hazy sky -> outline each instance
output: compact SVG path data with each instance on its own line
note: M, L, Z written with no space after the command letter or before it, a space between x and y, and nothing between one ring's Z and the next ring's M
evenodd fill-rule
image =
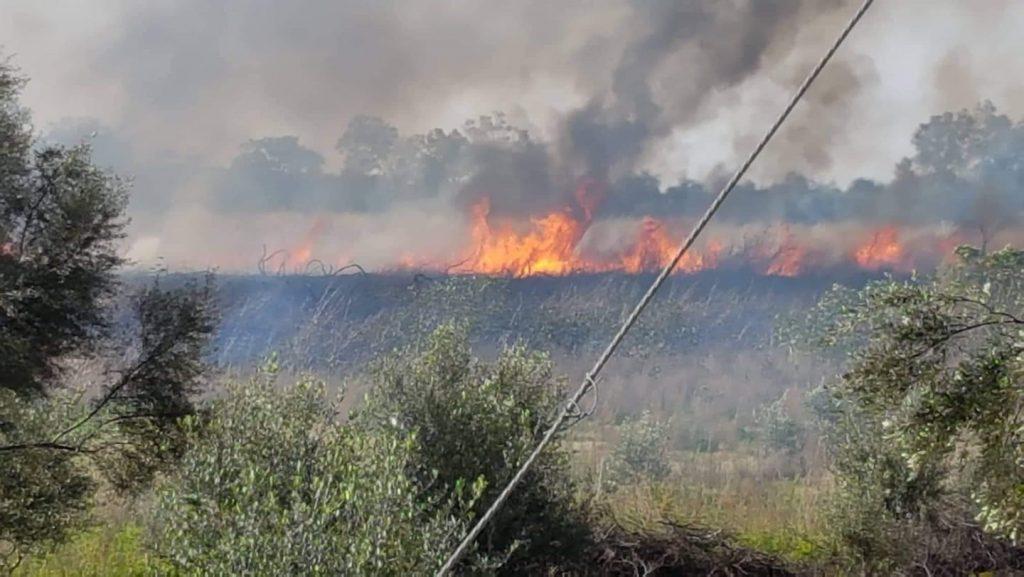
M381 115L405 134L461 126L466 119L500 110L539 138L560 142L582 121L612 131L620 120L643 129L628 153L629 170L649 170L669 184L683 177L702 180L730 168L760 134L856 5L844 0L562 0L341 1L87 0L4 0L0 9L0 47L31 81L22 95L41 132L58 131L72 119L116 136L134 173L159 173L155 166L227 166L246 140L288 134L324 156L329 169L341 163L333 147L348 122L357 114ZM898 159L910 153L913 129L934 114L970 106L985 98L1013 117L1024 115L1024 6L1011 0L880 0L753 174L760 183L772 182L792 171L843 185L860 176L888 180ZM203 184L192 181L160 193L188 204L204 194ZM161 224L186 222L196 215L179 206ZM571 144L586 157L588 144L579 139Z
M41 129L66 117L92 117L128 135L134 145L153 155L169 151L228 161L245 139L280 133L296 134L311 147L328 152L349 118L360 113L381 115L407 131L459 126L465 119L497 110L522 115L541 130L599 90L619 57L636 6L613 0L392 2L318 0L308 2L180 0L5 0L0 25L0 43L32 82L23 95ZM880 0L841 57L855 69L861 84L842 112L850 131L832 136L828 145L844 162L811 169L843 181L857 175L887 177L896 158L907 152L912 129L929 115L988 98L1013 115L1024 105L1024 34L1024 8L1009 0ZM709 96L696 122L685 124L664 138L661 154L650 163L664 176L695 175L736 157L734 139L761 131L765 112L774 111L810 60L798 50L738 83ZM813 51L823 46L851 3L816 0L825 15L785 21L783 34ZM831 121L803 114L789 130L796 135L810 123ZM742 45L748 38L727 36L718 42ZM679 59L691 48L680 44ZM746 2L721 0L721 6Z

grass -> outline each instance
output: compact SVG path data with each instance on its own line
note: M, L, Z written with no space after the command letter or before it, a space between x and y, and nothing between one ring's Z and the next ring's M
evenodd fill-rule
M719 529L732 536L738 544L802 565L816 564L827 559L834 551L823 513L832 485L813 446L800 454L766 453L747 443L717 451L673 450L669 455L672 473L664 480L611 489L598 473L610 457L610 431L599 426L577 435L574 444L577 473L590 481L584 484L589 491L597 494L602 511L615 523L627 528L656 533L665 522Z
M675 477L662 482L620 489L604 499L608 514L617 522L629 527L654 530L664 521L718 528L735 536L739 544L792 561L802 563L823 559L829 552L828 541L820 514L820 506L827 488L824 481L790 480L771 481L758 484L738 483L731 486L715 487L689 484L685 479Z
M15 577L138 577L152 575L160 562L148 552L143 543L142 529L136 524L130 522L125 525L97 527L82 533L50 554L42 557L25 560L15 573Z

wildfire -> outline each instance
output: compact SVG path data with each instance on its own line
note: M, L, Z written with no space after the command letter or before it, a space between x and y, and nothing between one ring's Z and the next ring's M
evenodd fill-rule
M678 240L670 236L665 221L649 216L643 218L634 237L621 251L611 254L586 254L579 246L590 225L591 209L584 209L584 218L576 218L573 211L568 208L530 219L526 229L519 231L509 223L491 223L489 202L485 198L472 207L472 237L476 251L461 263L458 270L486 274L496 274L520 277L540 274L563 275L578 272L622 272L634 274L659 270L669 263L678 248ZM730 259L742 259L766 276L797 277L816 264L823 264L821 250L801 241L785 227L781 241L773 251L766 251L761 244L741 253L731 252ZM895 227L886 227L870 233L869 239L846 254L845 259L866 270L909 270L913 263ZM723 243L712 240L701 250L690 250L678 263L676 272L693 273L718 267L725 252Z
M521 277L535 275L562 275L580 272L622 272L634 274L659 270L669 263L678 249L678 239L673 238L665 221L648 215L642 219L633 237L617 251L596 254L583 249L582 242L591 224L602 195L600 187L594 182L583 182L575 192L576 206L569 206L518 223L493 218L488 197L481 197L470 209L472 253L462 259L456 269L460 271ZM767 276L795 277L804 273L814 264L852 262L867 270L909 270L911 261L895 227L880 228L869 235L867 241L845 253L831 257L793 235L788 226L781 229L781 238L774 250L766 250L766 243L759 243L741 252L730 251L728 258L741 260ZM691 273L717 268L725 252L723 243L712 240L701 250L690 249L677 265L676 272Z
M563 275L578 270L579 260L575 256L575 249L585 230L585 224L574 219L568 211L561 211L530 219L530 231L519 234L508 223L492 227L489 221L490 203L485 197L471 208L473 221L472 236L477 252L462 265L465 269L484 274L510 274L516 276L527 276L537 274Z
M801 274L806 267L809 253L808 248L797 243L787 228L783 241L765 269L764 274L771 276L795 277Z
M622 220L601 221L592 229L604 191L598 182L583 181L565 206L524 219L494 213L489 197L480 195L467 211L469 241L448 257L411 245L391 260L398 268L457 273L469 273L517 277L616 272L634 274L658 271L668 265L678 249L684 223L648 215L635 222L633 230ZM862 227L850 222L822 232L802 225L777 225L756 233L744 228L711 232L709 241L688 251L677 264L675 272L684 274L725 267L756 272L768 276L797 277L817 268L856 266L864 270L906 272L923 263L938 262L960 236L946 232L911 231L913 251L901 241L901 231L892 225L865 232ZM280 270L304 270L314 259L315 250L329 227L327 222L318 218L295 246L266 256L281 259Z
M327 224L322 218L317 218L311 227L305 234L300 242L286 257L286 264L292 266L306 266L312 259L315 245L327 229Z
M635 242L612 268L630 273L637 273L661 269L669 263L678 249L678 241L672 239L667 233L663 222L647 215L642 221L640 231ZM721 244L712 241L704 253L691 250L686 253L677 265L676 271L690 273L715 268L718 263L718 256L721 251Z
M637 242L631 246L622 258L623 269L631 274L662 267L672 258L676 248L666 233L661 222L649 216L643 219Z
M458 269L484 274L500 274L520 277L540 274L562 275L578 272L607 272L616 271L636 273L658 270L668 264L677 249L677 242L670 237L663 222L652 217L644 217L633 242L621 253L610 255L584 255L580 249L580 243L589 227L594 205L586 201L588 195L577 193L584 218L574 217L573 209L567 208L529 219L528 229L521 232L508 223L493 223L490 219L490 204L486 196L471 207L471 235L475 249L473 254L461 262ZM721 247L719 243L711 242L704 252L689 251L677 265L678 272L695 272L716 267Z
M877 270L886 269L905 270L908 265L908 259L903 246L899 241L899 235L896 228L889 226L875 232L870 241L856 249L853 255L855 262L861 267L868 270Z

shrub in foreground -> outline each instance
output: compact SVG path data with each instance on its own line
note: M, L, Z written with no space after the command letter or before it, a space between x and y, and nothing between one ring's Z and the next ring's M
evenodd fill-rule
M453 515L445 497L426 502L422 492L406 474L415 461L417 438L379 430L372 434L338 422L337 405L328 398L321 383L306 380L284 389L275 388L269 374L261 374L246 386L234 386L212 406L206 419L188 419L190 447L174 477L163 487L155 515L154 544L178 575L397 575L426 574L437 568L464 526Z
M934 277L876 281L857 291L839 287L827 294L805 320L814 340L848 357L845 372L818 396L818 410L839 491L833 523L841 542L860 566L889 574L969 574L986 570L1024 569L1024 412L1024 392L1019 383L1024 370L1024 297L1024 252L1010 248L992 253L964 246L956 250L957 260Z
M549 358L517 347L505 349L493 364L474 360L464 334L453 326L441 326L415 354L389 358L378 367L375 385L357 419L372 429L400 437L416 435L419 451L412 455L410 471L418 486L438 500L462 486L483 486L483 495L461 511L474 519L486 509L536 445L565 396L563 383L554 377ZM480 554L502 564L501 571L511 574L536 573L582 555L590 537L583 507L576 501L577 492L570 474L567 450L557 440L538 460L496 518L478 539Z

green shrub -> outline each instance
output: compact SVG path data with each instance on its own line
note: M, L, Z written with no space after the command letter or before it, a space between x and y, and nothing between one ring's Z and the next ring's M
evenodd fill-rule
M608 461L608 480L613 486L644 481L661 481L671 473L668 454L669 440L669 423L656 418L648 411L644 411L640 416L625 421L620 427L620 435L618 443Z
M13 452L0 452L0 574L19 564L23 557L42 554L88 523L96 482L80 464L81 457L73 452L41 449ZM27 399L0 387L0 442L8 441L13 425L4 428L4 422L18 424L18 433L30 438L43 438L53 430L63 415L60 410L65 404L56 399Z
M276 389L269 374L261 374L246 386L231 386L224 398L214 403L206 420L191 419L186 423L191 446L174 477L162 488L155 518L154 545L179 575L398 575L425 574L437 568L463 529L444 495L428 501L406 473L416 461L418 443L416 437L388 431L366 432L338 422L335 403L328 399L321 383L305 380L291 387Z
M803 449L806 439L805 427L789 413L786 407L787 394L783 394L780 398L757 411L756 420L762 441L771 450L785 452L792 455L798 453Z
M832 522L840 542L863 569L891 574L914 573L921 567L958 574L1016 566L1024 523L1024 419L1019 409L1024 399L1019 382L1024 366L1023 300L1020 289L1024 286L1024 252L1009 248L993 253L960 246L956 261L933 277L875 281L859 291L838 288L827 294L805 319L811 338L849 357L844 372L812 400L820 416L838 487Z
M415 435L420 442L412 458L410 473L419 486L438 499L461 486L477 483L485 487L482 497L464 512L475 517L484 511L534 448L563 399L564 384L554 377L548 357L516 347L505 349L492 365L473 359L463 332L449 325L438 328L417 353L385 359L376 372L376 383L357 419L369 428L400 436ZM504 564L502 571L518 575L574 558L589 541L584 509L575 501L576 490L570 475L567 450L556 440L537 462L478 541L480 553Z

